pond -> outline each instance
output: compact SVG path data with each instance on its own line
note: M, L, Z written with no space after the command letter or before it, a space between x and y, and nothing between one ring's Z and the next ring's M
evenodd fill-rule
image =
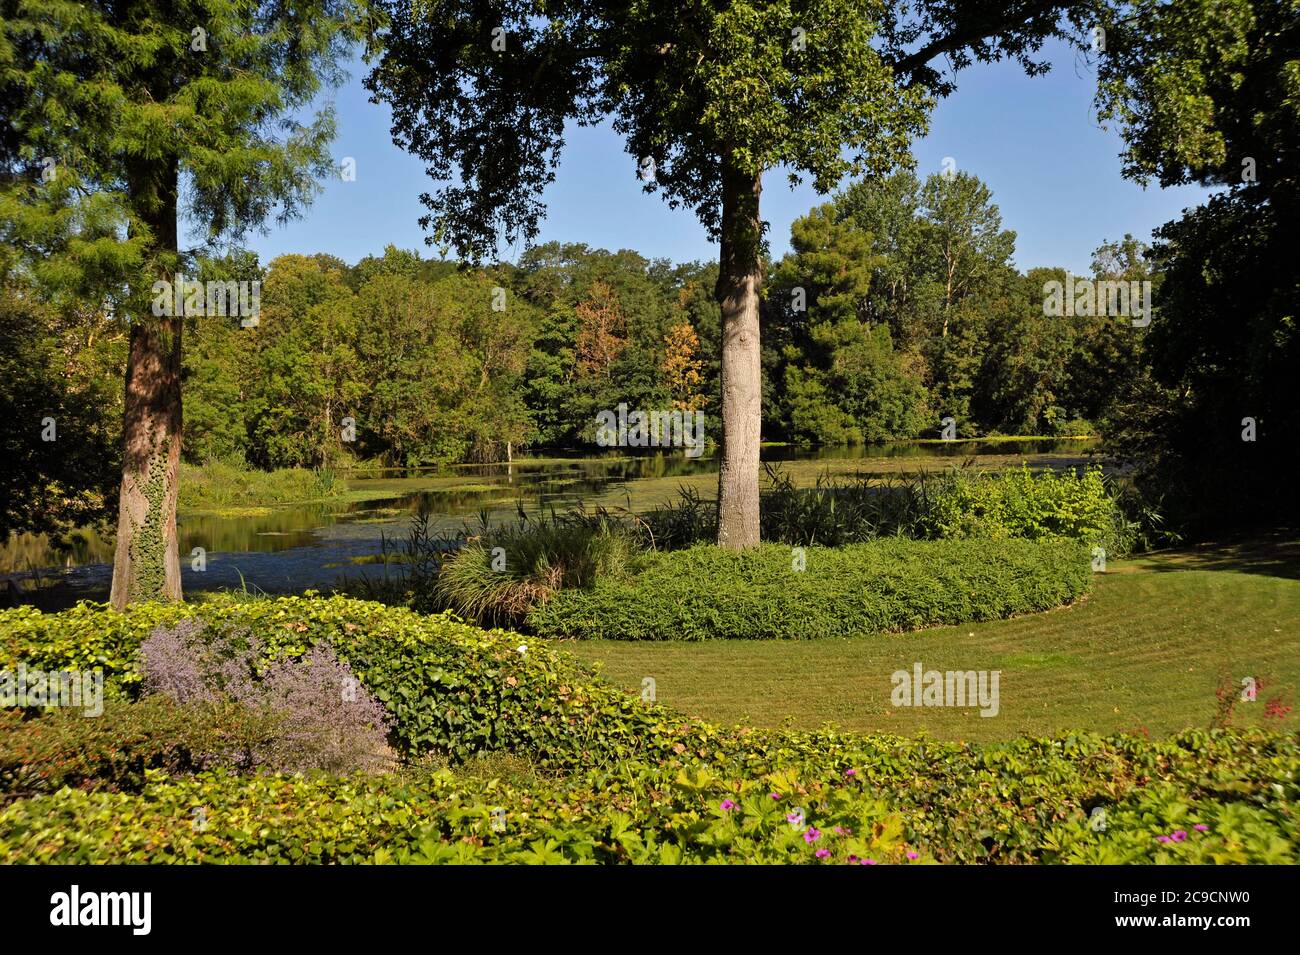
M347 578L383 573L377 562L404 539L413 516L425 508L433 533L451 538L466 526L478 526L481 515L493 524L516 517L519 508L564 510L577 505L641 512L676 498L684 486L710 498L716 494L717 462L712 457L686 458L680 450L651 454L607 453L600 456L519 458L511 463L358 473L348 477L349 494L341 500L219 513L183 512L178 517L183 583L186 591L249 587L272 593L327 590ZM967 442L915 441L872 446L807 449L784 446L763 447L763 462L808 486L824 475L869 475L885 479L969 463L996 469L1025 462L1033 468L1078 466L1087 463L1096 441L1072 439L1029 439ZM89 598L106 597L111 576L112 544L90 531L79 534L70 553L55 553L41 539L14 537L0 554L0 577L30 584L35 576ZM206 569L194 570L193 549L203 547Z

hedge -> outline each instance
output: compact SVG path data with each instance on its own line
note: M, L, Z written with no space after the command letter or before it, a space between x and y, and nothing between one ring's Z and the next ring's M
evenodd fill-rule
M386 775L232 775L225 772L187 772L194 731L149 717L151 702L114 702L108 711L134 707L133 719L109 722L86 718L84 753L69 744L73 714L12 713L1 721L8 780L47 779L49 786L16 785L0 814L0 863L354 862L845 863L1003 862L1296 863L1300 828L1300 737L1260 732L1191 731L1167 740L1081 734L984 746L920 739L714 727L597 682L564 652L527 638L344 598L292 598L135 607L122 614L92 603L51 616L23 610L0 613L0 666L100 659L121 698L137 693L139 635L155 620L197 615L215 625L248 626L266 642L268 656L303 653L316 639L326 639L391 710L397 734L412 755L503 750L529 754L548 770L533 784L510 784L448 769L424 770L419 760ZM127 762L110 757L114 732L138 739Z
M530 756L545 768L581 765L594 759L614 760L642 752L658 738L650 729L655 721L634 700L611 686L591 682L587 667L539 642L506 631L478 629L449 615L424 616L409 610L343 597L294 596L252 601L223 597L199 604L134 604L121 613L104 604L84 602L59 614L43 614L29 607L0 612L0 669L14 669L21 661L30 670L103 669L106 695L133 700L140 691L139 646L155 626L194 616L214 626L244 627L258 637L268 660L284 655L302 657L316 641L326 641L389 711L393 722L393 743L402 753L439 752L458 760L480 751L508 750Z
M833 548L793 548L774 544L736 553L709 545L647 556L639 572L625 579L599 579L593 587L563 590L528 614L528 627L546 637L643 640L798 639L913 630L931 626L995 619L1057 607L1082 597L1091 583L1089 548L1074 541L976 540L917 541L895 538Z
M1191 733L1170 741L1080 736L975 747L943 742L788 733L733 735L701 757L690 749L657 765L638 763L523 790L441 772L415 777L234 777L208 774L170 781L157 775L141 794L65 790L15 803L0 812L0 862L61 863L293 862L300 863L883 863L1295 863L1300 839L1296 810L1300 751L1296 739L1252 733Z

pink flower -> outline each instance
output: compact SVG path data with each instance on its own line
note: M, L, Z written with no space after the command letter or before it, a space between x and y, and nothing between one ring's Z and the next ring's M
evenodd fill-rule
M780 794L776 793L777 792L773 792L769 794L770 798L775 801L779 801L781 798Z
M877 864L876 860L868 858L868 859L861 860L861 864L866 865L875 865Z
M720 807L722 811L730 811L736 808L736 803L727 797L721 802Z
M848 856L847 861L849 863L853 863L858 861L858 857L852 854Z
M826 858L831 855L830 850L824 848L816 851L815 856L818 858Z
M1197 824L1193 827L1196 831L1205 832L1209 831L1209 826L1205 824Z
M837 835L842 836L847 836L852 834L852 831L850 829L840 826L834 827L834 831Z
M1182 842L1188 838L1188 833L1183 830L1178 830L1173 833L1171 837L1174 842Z
M791 812L786 814L786 821L792 825L796 825L803 821L800 813Z
M821 832L813 827L809 827L805 832L803 836L806 843L810 844L818 840L821 836Z
M910 850L906 853L908 860L914 860L919 858L919 853Z
M1172 841L1170 837L1166 835L1157 836L1156 841L1162 843L1169 843Z
M851 768L846 770L844 774L847 777L851 777L856 775L856 769Z

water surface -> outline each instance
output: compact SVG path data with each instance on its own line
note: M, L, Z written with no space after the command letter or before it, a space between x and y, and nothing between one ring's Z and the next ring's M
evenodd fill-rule
M680 451L639 454L611 452L595 457L549 456L517 459L511 463L349 474L348 488L366 499L260 508L246 514L181 512L178 519L184 588L189 591L247 586L273 593L330 588L346 578L383 573L374 561L405 537L413 516L425 508L435 533L450 538L467 525L476 526L482 513L492 524L515 517L519 508L564 510L577 505L642 512L677 497L683 487L709 497L716 495L717 459L710 457L688 458ZM1035 468L1077 466L1087 462L1096 441L1037 440L989 442L899 442L885 445L815 449L775 446L763 448L763 461L807 486L826 475L870 475L884 479L971 462L982 467L1014 466L1023 461ZM0 579L62 578L62 585L90 598L106 596L111 574L111 541L85 532L69 553L56 553L40 540L14 538L0 554ZM193 569L193 549L205 550L206 570Z

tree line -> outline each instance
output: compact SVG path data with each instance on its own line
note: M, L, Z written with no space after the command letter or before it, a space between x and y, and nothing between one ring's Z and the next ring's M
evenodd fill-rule
M328 254L279 256L262 268L247 250L199 262L199 283L258 283L260 307L255 322L235 313L190 317L182 368L185 460L198 464L213 458L267 468L371 464L400 467L501 460L524 448L596 449L596 417L615 408L702 411L718 435L721 315L713 294L716 265L650 260L631 250L612 252L550 242L526 251L516 263L481 269L390 247L351 266ZM772 264L762 306L765 440L826 445L938 436L945 417L957 436L1090 434L1136 364L1143 332L1125 316L1052 316L1044 308L1046 284L1069 279L1065 269L1015 269L1013 233L1004 229L989 189L970 173L916 177L905 171L882 180L858 182L792 224L792 251ZM122 409L107 367L125 359L126 331L112 323L78 341L59 341L67 329L50 315L24 324L26 347L64 355L63 362L26 362L48 380L32 382L36 391L53 392L61 375L96 389L86 409L109 454ZM1091 277L1151 280L1138 242L1130 238L1099 247Z
M596 416L613 408L701 410L718 435L721 314L712 293L717 266L648 259L635 252L550 243L527 250L515 264L481 270L392 248L351 266L326 254L284 256L242 273L262 281L261 315L255 328L215 316L195 321L184 364L186 459L236 458L262 468L372 463L391 466L495 461L523 448L596 449ZM946 417L957 435L1090 433L1136 361L1143 332L1125 316L1052 316L1044 313L1045 283L1068 278L1064 269L1015 270L1013 233L1004 229L988 188L972 175L931 176L923 185L909 172L875 183L859 183L794 223L792 252L772 264L763 305L764 440L825 445L937 436ZM1140 245L1130 238L1099 248L1093 275L1150 280ZM233 261L214 262L203 274L226 275Z

